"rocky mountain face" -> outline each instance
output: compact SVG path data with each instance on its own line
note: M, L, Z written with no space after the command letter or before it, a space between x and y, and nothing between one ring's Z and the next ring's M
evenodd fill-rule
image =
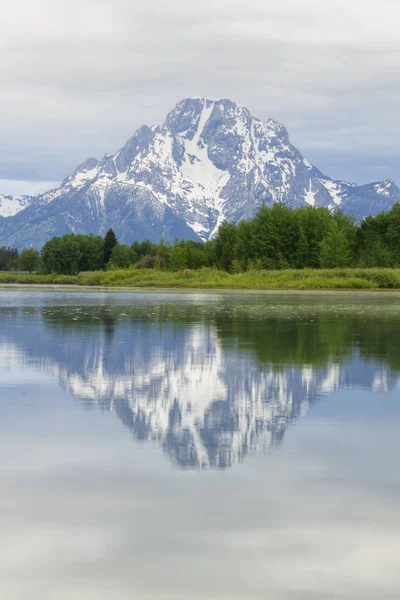
M206 240L213 236L223 220L238 221L253 216L261 204L271 205L279 201L293 207L307 205L328 207L332 210L339 207L359 220L369 214L376 214L391 207L394 202L400 201L400 189L391 181L360 186L330 179L309 163L291 143L286 128L270 118L266 123L253 117L247 109L228 100L213 101L195 98L181 101L168 115L163 125L154 127L142 126L117 153L99 160L90 157L64 180L59 188L36 197L25 208L15 200L14 215L1 213L0 226L0 242L19 247L30 245L39 247L52 236L73 232L104 234L109 227L114 228L120 240L129 243L135 239L170 240L174 238Z

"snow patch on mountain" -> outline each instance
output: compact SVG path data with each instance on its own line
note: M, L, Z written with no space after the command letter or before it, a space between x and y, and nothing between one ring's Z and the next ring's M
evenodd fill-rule
M8 218L13 216L28 206L32 198L28 196L18 196L4 195L0 194L0 217Z
M334 181L327 179L320 179L320 181L330 195L332 199L334 205L339 206L341 205L343 195L346 193L346 189L350 184L341 184L340 182Z
M210 159L205 145L201 138L205 126L212 113L213 107L204 105L194 137L190 139L181 138L184 146L184 153L180 171L184 179L189 180L195 185L200 185L206 193L208 192L211 198L217 196L229 178L229 172L218 168Z
M379 183L375 184L374 187L378 195L383 196L389 197L391 194L392 190L395 185L393 181L391 180L386 180L386 181Z
M311 206L315 206L316 198L316 193L312 191L312 182L310 179L309 184L309 189L307 190L305 190L305 194L304 198L305 202Z
M286 128L272 118L264 122L252 116L247 108L226 99L215 101L199 98L189 98L178 103L162 125L149 127L144 125L113 155L106 155L100 160L89 158L61 183L60 187L38 196L27 207L18 199L9 198L0 205L0 216L8 216L7 223L0 224L0 242L23 246L27 240L37 246L50 236L72 231L86 233L103 233L106 222L112 220L111 215L119 213L116 229L117 235L127 242L148 237L155 240L161 235L173 236L178 232L185 238L208 240L214 236L223 221L238 222L252 217L263 204L270 206L279 201L293 208L304 206L325 207L333 211L339 208L361 220L367 215L389 209L400 197L400 190L392 181L378 182L364 186L333 180L319 171L292 145ZM82 219L77 218L77 206ZM168 219L164 226L160 218Z

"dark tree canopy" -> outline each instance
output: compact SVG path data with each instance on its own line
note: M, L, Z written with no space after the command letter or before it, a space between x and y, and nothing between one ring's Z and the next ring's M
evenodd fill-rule
M7 271L16 270L18 267L18 260L19 254L17 249L9 247L4 246L0 248L0 271Z
M118 243L117 237L112 229L109 229L105 236L104 241L104 263L106 264L110 261L112 253L113 250Z

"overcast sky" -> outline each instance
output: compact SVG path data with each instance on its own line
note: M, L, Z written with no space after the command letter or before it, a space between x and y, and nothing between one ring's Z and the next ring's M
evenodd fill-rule
M3 5L0 26L0 63L2 87L0 106L2 140L0 151L0 192L35 192L64 177L88 156L102 157L119 149L139 125L160 123L172 107L183 97L204 96L214 99L227 97L247 106L255 116L265 119L273 116L288 128L292 142L318 167L332 177L348 179L361 183L391 177L399 183L400 91L400 0L167 0L79 0L15 0Z

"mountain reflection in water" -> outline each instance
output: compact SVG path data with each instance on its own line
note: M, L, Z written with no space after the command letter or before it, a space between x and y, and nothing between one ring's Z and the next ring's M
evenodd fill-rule
M70 395L86 404L114 412L137 440L152 440L160 445L176 466L192 469L212 467L227 468L242 461L248 453L268 451L281 442L290 423L304 415L321 395L357 386L371 391L388 391L396 384L400 360L398 346L400 318L395 304L352 304L307 302L303 305L293 300L285 304L261 299L243 302L226 299L204 303L188 302L140 303L132 305L59 306L0 308L0 354L3 361L13 361L51 374Z

